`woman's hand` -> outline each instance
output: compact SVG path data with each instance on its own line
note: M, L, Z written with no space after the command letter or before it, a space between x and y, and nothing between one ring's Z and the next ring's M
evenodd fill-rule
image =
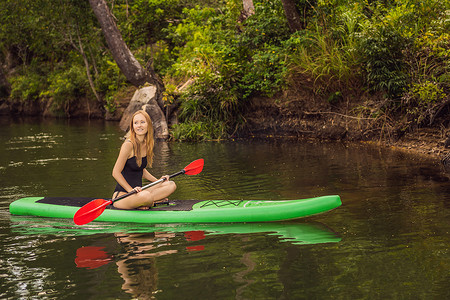
M169 175L165 175L160 178L165 180L163 181L169 181L170 179Z
M131 190L134 191L137 193L141 192L142 191L142 187L138 186L136 187L135 187Z

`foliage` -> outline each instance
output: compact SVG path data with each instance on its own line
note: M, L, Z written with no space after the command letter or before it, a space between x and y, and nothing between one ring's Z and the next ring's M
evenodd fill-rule
M342 91L350 91L361 88L359 83L362 76L362 65L358 50L358 36L367 17L362 12L362 7L356 3L351 6L343 5L339 6L335 3L323 1L319 1L315 17L309 24L308 28L303 31L294 34L285 42L285 46L290 50L290 58L289 67L290 75L294 78L304 78L304 84L310 87L312 81L312 89L317 93L323 94L332 102L336 102L342 98Z
M280 45L284 40L288 39L290 35L288 27L280 1L262 1L255 3L255 14L249 17L241 28L242 32L238 37L240 44L249 50L255 48L259 49L267 45Z
M282 47L276 46L269 46L265 48L254 52L251 61L245 64L245 74L242 74L242 81L240 85L242 92L241 98L245 99L257 93L271 97L282 88L285 86L285 80L287 72L287 56Z
M40 96L50 98L52 101L53 106L55 110L66 110L67 105L80 98L85 97L88 90L88 83L85 74L85 72L81 66L73 64L69 69L63 68L58 72L52 73L48 80L49 84L46 90L41 92Z
M172 136L173 139L183 141L190 141L194 140L198 141L203 140L215 140L219 139L225 135L226 126L223 122L203 121L188 121L183 123L173 125Z
M10 78L11 84L11 93L10 97L15 100L20 101L37 101L39 98L41 90L45 87L45 79L37 73L33 73L29 72L26 76L24 75L15 76Z
M290 65L290 70L292 74L304 74L309 78L313 78L313 87L316 92L322 90L333 93L341 89L346 89L350 88L350 81L360 74L354 71L358 69L358 62L348 49L338 42L329 37L318 32L312 32L302 35L294 35L287 43L292 50Z
M439 102L445 98L445 94L442 88L440 88L434 83L427 81L421 84L414 83L410 90L416 99L419 105L432 105Z
M242 33L237 36L236 49L240 55L238 58L241 68L243 65L242 81L240 84L241 98L246 99L253 95L273 96L276 92L280 91L285 84L285 79L287 72L287 54L284 50L283 45L283 41L289 38L289 31L280 2L274 1L267 1L255 4L255 14L251 16L246 20L245 25L242 29Z
M121 72L119 68L114 60L108 57L103 57L100 62L99 67L101 71L95 80L96 87L99 92L109 97L113 95L120 89L126 85L126 78Z
M365 67L366 77L369 88L373 91L378 91L385 92L389 98L398 98L402 93L407 82L407 78L403 56L403 52L406 48L408 44L407 40L393 28L388 26L376 26L370 26L361 34L360 51Z
M410 118L413 122L417 124L421 124L424 120L432 118L434 113L436 112L437 104L442 103L442 101L446 99L447 95L444 90L439 84L435 82L426 81L422 83L414 83L410 86L409 91L403 98L404 103L407 108L407 112Z
M218 122L225 125L224 130L220 130L221 137L231 132L238 126L242 119L240 115L246 100L251 96L256 94L271 96L282 88L286 71L286 56L281 47L282 40L288 36L288 28L282 12L281 3L274 1L266 1L259 3L255 3L255 15L251 16L236 30L236 24L240 11L235 9L237 1L230 1L220 14L210 7L189 9L184 10L185 18L181 24L169 27L170 36L175 46L173 51L177 53L177 61L169 71L166 80L182 82L194 77L195 83L181 97L181 107L180 120L188 122L197 122L206 118L208 124ZM215 128L213 127L194 125L198 128ZM206 135L217 136L216 132Z
M124 39L141 64L153 68L168 86L163 96L167 105L178 104L181 124L173 127L173 136L178 139L216 139L228 136L244 121L241 115L251 98L257 96L272 97L289 85L296 84L315 91L326 101L336 103L344 99L348 102L353 99L347 96L353 92L357 95L367 91L384 96L390 111L406 115L411 124L424 125L426 119L431 123L448 100L450 81L450 17L446 3L438 0L356 1L344 0L296 0L304 30L290 33L281 0L254 0L255 14L242 18L242 0L167 0L118 0L109 3ZM55 0L21 1L4 0L0 12L0 61L11 84L11 99L17 101L51 100L60 110L82 97L93 97L86 71L93 79L94 87L104 107L111 112L116 109L115 97L129 85L106 48L101 31L87 1L63 1L55 5ZM188 81L194 81L188 88L179 91L176 87ZM82 58L80 43L86 55Z
M405 50L405 61L408 66L408 70L410 77L410 82L402 97L402 107L406 113L411 124L420 125L432 125L441 110L448 102L450 90L450 76L448 75L450 70L450 16L448 11L443 10L440 1L429 0L424 3L419 3L414 7L417 24L411 24L409 28L417 28L411 25L421 25L420 30L412 31L413 44Z
M400 1L383 3L376 1L369 2L333 1L322 0L315 8L316 13L306 30L293 34L285 45L291 49L291 60L289 69L292 75L301 74L312 80L316 92L326 91L325 96L334 101L342 99L342 91L350 91L355 88L354 83L364 79L365 85L356 87L358 89L384 93L394 111L405 111L410 117L410 122L419 125L426 119L430 120L438 108L443 106L448 96L448 81L449 17L447 11L440 1L433 0L421 1Z

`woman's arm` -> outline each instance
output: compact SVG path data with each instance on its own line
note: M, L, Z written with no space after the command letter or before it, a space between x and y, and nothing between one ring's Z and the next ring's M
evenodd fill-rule
M143 172L143 177L149 181L152 182L157 181L158 179L152 175L146 170L148 169L144 169ZM165 180L167 181L171 180L170 179L169 175L165 175L160 178L160 179L163 178L167 179Z
M117 159L115 164L113 168L112 175L119 185L120 185L128 192L129 192L133 189L125 179L122 174L123 169L128 158L132 155L133 151L133 147L131 142L126 141L122 145Z
M147 169L144 169L143 172L143 177L147 180L151 182L153 182L157 180L159 180L151 174L149 172Z

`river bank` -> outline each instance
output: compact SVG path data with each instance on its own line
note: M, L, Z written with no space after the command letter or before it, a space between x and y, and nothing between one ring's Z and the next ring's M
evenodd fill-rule
M383 147L387 147L439 160L450 154L449 144L450 140L450 130L442 126L422 128L414 128L403 131L399 130L404 123L400 121L392 121L392 117L369 118L358 111L366 110L377 106L377 98L364 97L358 102L344 102L331 104L314 93L305 89L297 90L290 89L271 98L256 97L252 99L243 115L245 122L231 138L305 138L321 140L344 141L368 143ZM116 100L117 107L114 113L104 113L99 105L93 105L88 101L81 101L73 108L72 118L82 118L105 119L111 121L120 121L121 116L127 106L135 88L131 88L121 99ZM1 111L1 115L19 115L53 117L59 117L46 112L42 107L37 105L27 106L23 103L8 106L4 101Z
M307 93L303 92L293 94L288 91L274 99L268 98L255 98L244 115L246 122L244 129L240 134L244 136L262 137L297 137L327 140L335 140L368 143L380 146L408 152L414 154L431 158L439 161L450 154L450 129L441 126L418 128L410 128L406 130L400 130L404 125L404 121L393 120L392 116L382 116L378 118L367 117L362 113L355 113L356 111L377 106L377 99L365 97L360 102L331 104L312 93Z

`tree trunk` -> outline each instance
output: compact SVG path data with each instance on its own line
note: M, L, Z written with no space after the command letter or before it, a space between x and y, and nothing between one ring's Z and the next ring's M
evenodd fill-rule
M164 117L164 105L162 99L162 94L164 87L158 76L150 66L148 69L143 68L133 55L124 41L120 32L117 27L112 14L105 1L106 0L88 0L99 22L106 41L114 59L121 70L126 77L128 81L141 90L146 90L146 87L140 88L145 84L149 84L154 91L154 98L149 99L147 104L138 101L136 105L130 102L122 117L121 124L136 111L140 109L145 109L153 117L152 121L154 125L155 133L155 137L168 138L168 130L167 121Z
M85 53L82 43L81 38L77 30L78 41L79 45L79 51L82 56L85 66L87 78L92 91L98 102L102 103L102 100L98 94L95 88L95 86L92 77L90 73L90 67L89 62Z
M239 24L244 22L247 18L254 14L255 12L253 1L254 0L243 0L243 10L241 10L240 17L239 15L238 22ZM238 29L240 32L240 29L238 25Z
M283 0L280 2L282 2L284 10L288 23L290 29L292 33L303 29L303 23L302 23L300 15L296 7L295 1L293 0Z
M117 27L112 15L112 14L104 0L88 0L101 26L106 41L114 59L121 70L126 77L128 81L137 87L142 86L146 83L149 83L156 86L161 89L162 85L154 71L144 69L136 59L129 49L124 41L120 32Z
M254 14L255 10L253 2L253 0L243 0L243 6L244 12L247 17Z
M0 100L3 99L7 99L9 96L11 91L11 87L3 71L3 68L0 64Z

